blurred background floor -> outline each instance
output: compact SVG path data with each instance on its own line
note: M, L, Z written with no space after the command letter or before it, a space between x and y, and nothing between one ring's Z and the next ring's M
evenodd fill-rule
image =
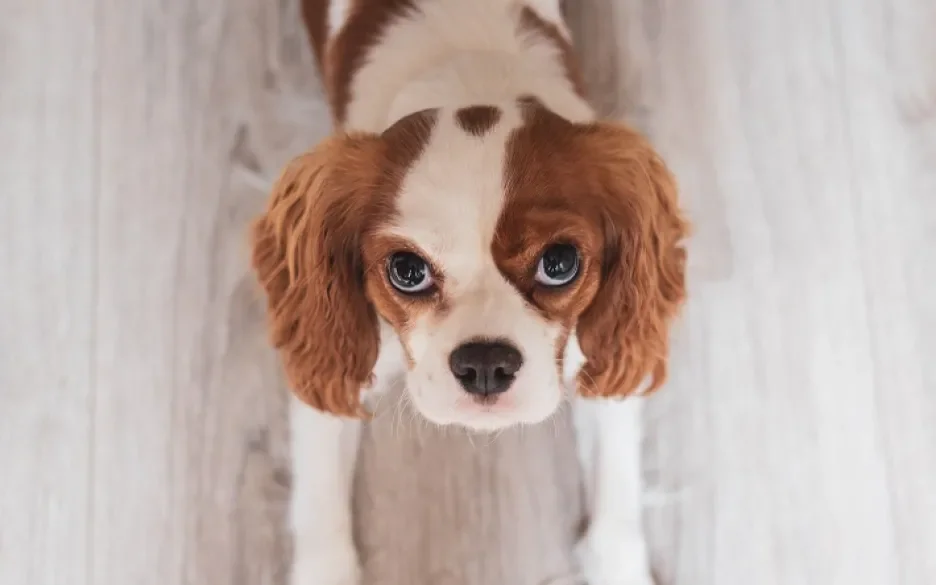
M650 498L646 519L663 585L929 585L936 582L936 34L936 4L930 0L581 0L569 12L596 100L605 114L628 117L649 133L677 170L697 232L692 247L691 302L677 332L672 382L651 403L646 448ZM245 225L264 203L263 184L287 158L325 135L327 124L294 0L0 0L0 585L254 585L284 583L290 546L281 524L289 487L283 384L262 328L259 298L245 267ZM430 429L390 400L366 437L355 499L369 585L537 585L560 582L572 569L569 551L581 510L567 418L490 441Z

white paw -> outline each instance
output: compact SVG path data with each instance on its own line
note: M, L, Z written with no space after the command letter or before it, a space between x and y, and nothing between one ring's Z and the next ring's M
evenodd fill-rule
M656 585L650 569L647 547L643 536L630 531L590 529L576 547L576 554L582 574L588 585Z
M346 544L339 546L334 546L323 549L296 551L296 556L292 569L290 585L359 585L361 573L357 554L353 545Z

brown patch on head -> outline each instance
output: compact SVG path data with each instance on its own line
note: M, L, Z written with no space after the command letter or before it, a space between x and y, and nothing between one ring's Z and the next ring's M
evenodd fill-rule
M381 136L387 148L387 155L391 164L388 170L393 173L393 178L398 186L405 174L422 153L430 138L438 118L438 109L432 108L410 114L400 119L384 131Z
M459 109L455 115L456 121L459 127L466 132L474 136L481 137L494 127L500 119L502 114L500 108L493 106L472 106Z
M365 282L367 293L379 313L400 335L411 367L413 360L406 343L407 332L416 318L426 313L443 314L448 310L448 301L442 292L444 281L441 271L424 252L400 236L374 230L365 239L363 252L366 265ZM382 134L388 146L388 154L394 161L394 167L402 172L395 182L395 193L403 177L425 148L438 117L438 111L434 109L416 113L402 119ZM435 290L424 294L408 295L397 291L387 279L387 260L396 252L411 252L418 255L430 264L430 269L436 281Z
M580 130L578 126L548 110L536 98L524 97L518 101L525 124L515 131L508 142L505 184L507 199L498 225L493 249L500 268L528 300L550 320L571 326L597 290L599 271L595 259L600 256L603 242L589 219L576 211L578 202L564 186L551 185L555 175L562 172L562 168L548 169L547 165L562 165L568 142ZM574 244L580 253L581 261L579 276L566 286L554 289L545 288L535 283L534 276L538 260L547 247L555 243ZM535 131L535 140L546 142L553 136L558 145L544 148L532 140Z
M513 132L508 144L505 184L507 198L491 251L501 271L548 319L560 323L567 332L573 327L587 360L579 379L580 393L604 396L625 395L635 390L647 375L652 376L651 390L665 381L669 327L684 298L685 251L681 244L689 229L678 208L675 182L665 165L643 137L621 124L574 124L553 113L534 100L522 101L525 124ZM542 249L554 242L573 243L580 250L581 266L578 279L563 287L551 289L538 286L532 278Z
M360 390L368 384L379 350L379 330L373 300L368 297L365 282L366 256L375 232L395 214L395 198L405 173L419 155L430 135L435 113L424 111L404 119L380 136L368 134L343 135L330 138L311 151L291 161L276 183L265 213L252 226L253 267L267 294L270 328L273 345L279 349L293 393L314 408L346 416L360 415Z
M382 316L399 332L404 331L416 313L420 312L430 299L419 296L407 297L397 292L387 280L386 273L387 261L392 253L403 251L413 252L425 258L423 253L401 238L374 230L365 239L363 252L367 268L365 277L368 294ZM406 173L423 152L438 118L438 110L430 109L406 116L385 131L382 136L387 146L387 156L392 161L394 192L398 192L401 183Z
M526 6L521 9L519 25L522 31L537 35L547 40L554 45L559 53L566 76L575 92L583 99L587 97L587 93L574 48L570 42L555 25L544 20L530 7Z
M375 47L387 27L398 18L404 17L416 8L414 0L355 0L352 5L346 24L331 42L324 64L324 75L331 103L334 118L339 125L345 121L348 105L351 99L351 86L354 75L364 63L370 53ZM305 0L306 4L326 3L325 0Z

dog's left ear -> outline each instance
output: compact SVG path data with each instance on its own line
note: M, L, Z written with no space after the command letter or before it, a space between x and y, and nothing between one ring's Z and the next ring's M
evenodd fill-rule
M656 390L665 381L669 349L669 328L685 297L685 273L686 253L681 241L688 235L688 226L679 209L675 179L659 156L642 136L624 125L602 123L592 125L579 135L585 165L589 165L588 196L595 204L594 215L600 219L604 242L600 287L593 301L580 317L576 330L579 343L587 361L579 375L579 391L586 396L625 396L638 390L644 380L649 380L645 392Z
M254 270L267 295L270 334L274 345L280 352L288 380L295 395L315 409L343 416L360 416L360 392L369 382L379 349L379 333L376 312L365 295L360 240L374 209L380 145L377 137L340 135L332 137L289 163L274 187L265 213L253 224L251 239Z

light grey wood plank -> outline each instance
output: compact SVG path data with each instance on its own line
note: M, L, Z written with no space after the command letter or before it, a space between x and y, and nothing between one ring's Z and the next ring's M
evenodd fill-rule
M88 584L88 505L93 388L95 216L96 182L94 44L93 2L86 6L55 6L50 2L0 2L0 319L0 583L6 585Z
M690 211L702 230L693 243L695 285L676 356L673 383L652 410L650 478L657 484L661 502L649 511L658 565L667 582L684 583L773 583L928 583L934 578L931 556L934 506L933 471L933 376L926 356L932 354L933 265L923 250L933 245L933 69L922 64L934 46L913 21L934 22L932 8L917 2L801 2L736 4L682 1L655 3L623 2L594 24L626 32L623 42L636 62L619 62L623 81L638 92L639 118L673 163L687 192Z
M282 464L282 387L260 324L259 305L245 267L246 220L262 206L263 195L231 185L232 158L244 148L243 118L250 87L264 85L261 26L277 7L263 3L172 0L129 3L112 0L101 2L99 59L101 72L99 288L97 356L98 380L94 465L93 565L96 585L281 583L284 563L280 503L285 499Z
M872 376L886 475L900 583L929 583L936 574L936 459L936 431L931 422L936 419L936 335L932 326L936 323L936 201L936 68L923 64L936 58L936 46L930 28L936 21L936 6L902 2L883 6L866 0L859 11L865 17L860 26L840 27L841 59L847 75L843 90L852 119L850 156L853 170L853 207L868 308L865 320L873 353ZM836 15L842 20L854 8L839 2Z

